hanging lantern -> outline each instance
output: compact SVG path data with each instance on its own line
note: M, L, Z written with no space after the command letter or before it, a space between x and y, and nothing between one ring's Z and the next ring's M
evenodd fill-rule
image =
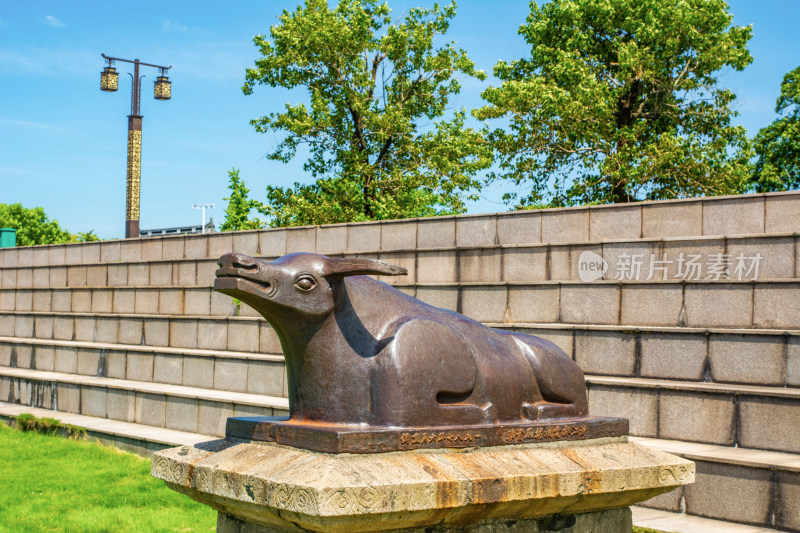
M155 99L162 100L169 100L171 97L171 83L166 75L161 74L154 83L154 95Z
M115 68L107 65L101 73L101 90L110 92L114 92L118 90L118 74Z

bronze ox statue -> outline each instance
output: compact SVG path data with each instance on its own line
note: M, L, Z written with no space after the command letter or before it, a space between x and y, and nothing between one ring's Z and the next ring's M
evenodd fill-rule
M587 393L582 371L559 347L545 340L523 334L492 329L462 315L429 305L367 275L403 275L407 270L378 260L328 257L309 253L292 253L268 263L236 252L221 256L214 288L253 307L271 324L280 339L286 362L291 420L309 424L358 424L373 427L423 427L476 426L587 416Z

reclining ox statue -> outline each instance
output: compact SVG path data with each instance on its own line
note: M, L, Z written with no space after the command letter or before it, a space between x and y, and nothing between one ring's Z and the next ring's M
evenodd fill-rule
M462 315L429 305L367 275L403 275L407 270L378 260L328 257L309 253L293 253L268 263L236 252L221 256L214 288L253 307L271 324L280 339L286 362L291 420L306 423L365 425L371 427L430 427L487 425L587 416L587 393L582 371L560 348L545 340L523 334L492 329Z

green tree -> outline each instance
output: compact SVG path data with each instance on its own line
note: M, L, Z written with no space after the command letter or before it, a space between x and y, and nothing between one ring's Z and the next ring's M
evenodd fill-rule
M235 168L228 172L229 176L229 182L230 196L222 199L229 201L226 211L226 217L224 223L220 226L220 231L226 231L258 229L264 226L258 218L251 219L249 218L251 211L258 208L263 207L260 203L249 198L249 191L243 179L239 177L239 171Z
M760 130L754 140L754 148L758 158L754 167L753 188L760 192L787 190L800 188L800 66L785 75L781 87L781 92L776 104L776 112L781 116L768 126Z
M268 158L285 162L295 157L301 144L307 148L308 158L303 167L316 180L311 184L295 183L292 188L268 187L263 213L270 217L272 226L313 224L412 217L465 211L464 199L475 197L470 191L480 186L474 175L491 164L492 152L481 133L465 126L465 113L462 109L446 120L448 100L460 90L457 74L484 79L464 51L449 43L437 48L432 42L446 32L455 12L455 4L429 9L412 8L402 20L392 24L388 5L377 0L342 0L334 7L329 7L327 0L308 0L294 12L283 11L278 25L271 26L270 38L260 35L253 38L262 56L247 73L243 92L250 95L257 84L308 91L308 104L287 104L282 113L272 113L251 122L259 132L277 132L282 138Z
M481 96L490 104L474 112L479 119L504 119L506 129L497 128L489 135L498 150L499 168L489 179L503 178L529 189L528 195L506 194L506 201L527 205L548 202L553 205L621 202L741 192L747 186L749 146L744 128L731 126L733 93L717 87L716 73L723 68L742 70L753 60L746 47L752 28L732 26L725 0L555 0L540 7L531 1L531 13L518 31L531 46L531 57L509 62L500 61L493 69L503 86L486 89Z
M73 235L73 239L78 242L94 242L102 240L95 234L93 230L86 232L80 232L76 235Z
M30 209L23 207L21 203L13 204L0 204L0 227L12 228L17 229L16 236L16 246L23 246L66 243L75 241L76 237L69 232L61 228L56 220L50 220L42 207L37 207Z

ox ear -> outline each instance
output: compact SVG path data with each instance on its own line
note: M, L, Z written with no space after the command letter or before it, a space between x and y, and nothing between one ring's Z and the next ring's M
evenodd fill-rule
M354 258L327 258L324 270L323 275L327 276L331 275L336 276L369 275L403 275L407 274L407 269L378 260Z

